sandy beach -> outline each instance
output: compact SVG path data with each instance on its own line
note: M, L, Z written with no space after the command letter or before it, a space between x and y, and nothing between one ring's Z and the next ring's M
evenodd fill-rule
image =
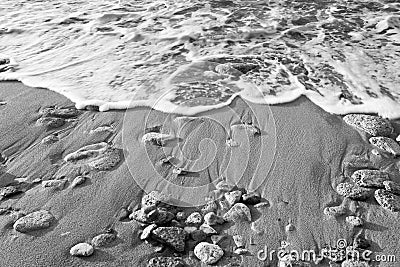
M93 110L78 110L64 118L62 124L51 127L40 118L47 118L41 110L51 107L74 109L74 104L63 96L45 89L30 88L16 82L1 82L0 87L0 135L0 150L3 161L0 171L1 188L12 186L17 189L11 194L2 194L0 222L1 266L146 266L152 258L163 256L176 256L188 266L204 266L192 253L196 240L187 239L184 251L177 251L167 245L159 252L155 252L154 241L145 242L139 238L145 225L127 216L140 209L141 198L152 190L170 192L171 213L200 211L205 203L205 196L215 194L215 184L223 180L237 182L237 189L244 193L254 191L261 195L261 205L247 205L251 213L251 221L228 222L214 227L218 233L226 236L219 244L225 254L214 266L281 266L276 255L270 259L260 259L260 249L277 250L283 246L297 251L310 250L320 251L328 246L334 246L343 238L350 246L355 237L361 234L368 242L373 255L394 255L400 260L399 234L398 227L400 220L398 214L382 208L373 197L360 201L341 196L336 191L337 185L347 180L354 171L365 168L386 171L393 182L400 182L399 160L384 153L376 154L365 133L345 123L342 116L327 113L304 97L290 103L270 106L247 103L238 97L228 106L191 117L163 113L147 108L100 112ZM88 153L86 161L79 158L69 161L67 156L85 146L104 142L114 148L110 152L117 160L108 162L111 167L105 167L103 161L94 161L90 158L103 159ZM49 227L25 232L16 231L14 223L20 218L38 210L47 210L54 218ZM86 257L70 256L70 248L81 242L93 243L92 238L103 233L113 233L115 239L105 246L95 247L93 255ZM143 143L142 138L151 128L160 125L162 133L174 136L160 146L153 143ZM317 262L304 262L294 266L345 266L328 259ZM324 208L342 205L345 211L341 216L327 216ZM235 253L235 235L243 236L246 253ZM348 223L347 216L355 216L363 220L362 226ZM370 262L371 266L398 266L398 262ZM83 184L74 184L76 176L84 176ZM399 133L400 123L392 121L395 133ZM167 156L174 156L177 162L173 165L171 158L164 160ZM235 143L227 145L230 136ZM182 266L178 265L148 265L153 266ZM49 183L45 181L63 181L59 183ZM224 213L219 208L215 213Z

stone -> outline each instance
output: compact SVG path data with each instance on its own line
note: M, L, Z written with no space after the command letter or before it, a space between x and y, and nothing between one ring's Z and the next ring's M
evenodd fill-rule
M204 241L207 237L206 233L205 233L201 230L196 230L191 233L190 234L191 239L192 239L197 242L199 242Z
M55 218L49 211L45 210L39 210L26 215L20 218L14 223L13 227L16 231L24 233L49 228L51 225L55 220Z
M210 201L208 202L202 207L201 212L204 214L206 214L210 212L216 212L218 208L218 207L215 201Z
M205 242L200 242L194 249L194 253L197 258L201 261L206 264L213 264L217 262L221 259L224 254L224 252L218 245L212 244Z
M190 214L187 218L185 222L186 224L191 225L197 225L201 224L203 220L202 215L198 212L194 212Z
M81 243L77 244L70 249L70 254L73 256L81 256L85 257L90 256L93 254L94 250L93 246L87 243Z
M400 184L397 183L392 181L384 181L383 184L385 186L385 190L386 190L394 194L399 195L400 195Z
M258 209L265 208L269 206L269 202L268 201L265 201L261 202L257 204L254 205L254 207Z
M115 241L116 237L116 235L112 233L104 233L96 236L92 239L91 244L95 247L101 247L106 246L110 244Z
M249 250L245 248L238 248L234 250L234 253L238 255L242 255L249 254Z
M341 205L337 206L327 207L324 209L324 214L330 217L336 217L344 215L348 212L347 208Z
M172 138L172 136L170 135L157 132L149 132L145 134L144 134L142 138L142 142L146 144L151 144L159 146L162 146L166 144L166 141Z
M239 235L233 235L232 237L235 244L237 248L241 248L245 246L244 240L243 236Z
M242 194L242 192L238 190L235 191L229 192L228 192L224 194L225 199L227 200L230 206L232 206L240 201Z
M261 197L259 193L257 192L249 192L251 193L243 194L242 197L242 203L249 205L255 205L261 202Z
M225 199L218 199L217 201L218 209L223 212L226 212L232 207L230 203Z
M225 235L212 235L211 238L211 242L212 240L213 244L217 244L225 238L228 236Z
M223 224L225 222L223 218L217 215L213 212L210 212L205 215L204 216L204 220L205 224L212 226L215 225L219 224Z
M182 229L184 229L184 231L188 233L189 234L190 234L195 231L199 229L198 228L194 226L186 226Z
M150 238L152 231L157 228L157 225L156 224L152 224L150 225L149 225L145 228L140 236L141 241L142 240L145 240L149 238Z
M93 170L104 171L109 170L118 165L118 164L121 160L120 150L110 147L109 148L97 157L94 158L90 160L87 164L90 168L95 169Z
M54 117L63 118L65 119L77 117L80 113L81 112L74 108L58 108L48 107L50 108L45 108L41 109L39 113L43 116L41 117Z
M61 118L51 117L41 117L43 118L39 118L36 123L37 123L38 126L43 126L47 128L47 129L51 129L58 128L64 125L65 124L65 120Z
M246 221L251 222L252 219L250 210L245 204L241 203L237 203L223 216L224 220L229 221L238 222L242 221Z
M147 194L144 195L141 202L142 208L153 206L156 206L167 201L168 201L168 197L163 193L158 191L152 191Z
M220 181L218 184L217 182L216 189L224 192L228 192L232 190L233 190L234 186L234 185L229 184L225 181Z
M179 211L181 212L177 212L175 217L176 217L177 220L185 220L186 218L186 213L183 211Z
M360 200L360 201L368 199L372 193L372 190L368 188L362 187L359 186L359 185L347 182L345 182L337 185L336 190L339 195L355 200Z
M79 185L83 184L86 180L86 177L84 176L77 176L77 178L76 176L72 182L70 187L73 188L74 188Z
M373 136L389 136L394 130L389 121L378 116L369 115L363 114L351 114L344 116L343 120L348 124L361 130Z
M41 144L48 145L46 144L51 144L56 142L60 140L59 139L58 136L57 136L53 134L52 134L48 136L43 138L41 142Z
M207 224L203 224L198 228L202 231L207 235L210 235L217 234L217 232L214 228Z
M185 240L186 236L185 232L182 228L174 227L160 227L153 230L153 234L154 238L160 242L170 246L179 252L183 252L185 247Z
M173 220L175 216L174 215L173 213L160 209L157 208L157 209L150 211L147 215L147 219L148 219L147 223L154 223L159 225L161 224L165 224Z
M8 185L10 186L2 187L0 189L0 196L4 198L9 197L10 197L19 193L21 193L21 191L18 187L13 185Z
M154 248L154 252L156 253L160 253L165 250L165 246L162 244L157 244L159 245L155 245Z
M363 221L360 217L356 216L347 216L346 218L346 222L356 227L361 227L363 225Z
M369 140L370 143L378 148L387 152L395 156L399 156L400 154L400 145L394 140L390 138L386 137L371 137Z
M179 257L167 257L163 256L161 257L157 257L150 259L147 265L147 267L184 267L185 265L183 260Z
M129 215L129 219L132 220L134 220L140 223L148 223L149 219L148 221L147 215L144 211L144 209L140 209L133 212Z
M375 191L375 198L376 200L380 205L381 206L386 209L393 212L399 212L400 210L400 196L398 196L388 191L381 189L379 189Z
M367 262L363 261L348 259L344 261L343 261L341 265L341 267L368 267L370 266Z
M361 169L363 170L358 170L354 172L351 176L351 179L358 185L362 187L377 188L384 188L383 182L386 181L390 179L388 174L384 172L377 170Z
M66 181L67 180L45 180L47 181L42 181L42 187L46 188L47 187L55 187L59 189L63 189L65 185Z

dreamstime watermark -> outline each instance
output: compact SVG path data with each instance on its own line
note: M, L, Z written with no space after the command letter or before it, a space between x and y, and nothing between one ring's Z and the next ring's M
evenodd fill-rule
M246 184L247 189L255 191L262 185L271 168L276 150L276 133L275 124L272 112L268 105L257 105L249 104L245 99L235 99L237 105L224 105L223 101L218 101L216 97L192 97L197 91L190 92L191 88L184 92L188 99L173 103L171 96L176 96L177 92L172 90L162 95L146 113L142 130L130 126L137 121L139 114L133 111L125 114L122 135L125 149L124 154L129 169L137 184L147 193L156 190L170 196L170 203L176 206L187 207L200 206L205 204L211 199L221 197L216 194L215 186L219 181L224 180L233 185ZM141 142L140 148L130 138L140 139L148 132L159 133L164 142L158 144ZM207 103L216 104L219 109L215 111L207 111ZM140 173L146 173L146 177L139 175L137 169L148 168ZM199 107L204 108L203 112L198 113L194 110ZM142 155L138 161L138 152ZM197 114L192 116L187 115L190 113ZM163 114L160 110L169 112Z
M295 249L289 249L289 244L283 241L278 250L270 249L266 246L257 252L257 258L261 261L272 261L277 258L279 262L285 262L289 263L294 261L309 262L320 262L324 259L327 259L331 261L338 262L348 260L371 262L396 262L397 260L396 255L376 254L369 250L360 250L348 245L346 239L339 239L334 246L323 248L319 251L312 250L304 250L300 251Z

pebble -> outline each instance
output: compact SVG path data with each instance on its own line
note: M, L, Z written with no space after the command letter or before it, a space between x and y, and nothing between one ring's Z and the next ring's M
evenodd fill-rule
M86 178L85 176L77 176L77 178L76 176L72 182L70 187L73 188L74 188L79 185L83 184L85 182Z
M217 182L216 189L224 192L228 192L232 190L233 190L234 186L234 185L229 184L225 181L220 181L218 184Z
M182 228L174 227L160 227L153 230L153 235L157 240L170 246L179 252L183 252L185 247L185 239L186 235L184 230Z
M261 202L257 204L254 205L254 207L258 209L262 208L267 207L269 206L269 202L268 201L264 201L262 202Z
M384 188L384 186L383 182L388 180L390 179L388 174L384 172L377 170L372 170L364 169L362 170L358 170L354 172L351 176L351 179L358 185L362 187L379 188Z
M2 187L0 189L0 196L3 197L3 198L12 196L16 194L21 193L21 191L17 186L11 185L10 186Z
M207 224L203 224L198 228L206 234L208 235L212 235L217 234L217 232L214 228Z
M150 259L147 265L147 267L182 267L186 266L182 258L178 257L167 257L161 256L163 257L157 257Z
M390 153L395 156L399 156L400 154L400 145L394 140L390 138L386 137L371 137L369 140L370 143L380 149Z
M390 211L395 212L399 212L400 210L400 196L398 196L388 191L381 189L379 189L375 191L375 198L380 205L384 208Z
M238 248L234 250L234 253L238 255L244 255L249 253L249 250L245 248Z
M95 247L101 247L106 246L110 244L116 239L116 235L112 233L104 233L96 236L92 239L91 244Z
M45 180L47 181L42 181L42 187L46 188L47 187L56 187L60 189L63 189L65 185L66 181L67 180Z
M93 254L94 250L93 246L87 243L81 243L77 244L70 249L70 254L73 256L84 256L82 257L90 256Z
M168 201L168 197L163 193L158 191L152 191L147 194L144 195L141 202L142 208L150 207L152 206L156 206L167 201Z
M52 129L60 127L64 125L65 124L65 120L61 118L49 117L42 117L37 120L37 125L40 126L44 126L48 129Z
M170 135L156 132L149 132L145 134L144 134L142 138L142 142L146 144L146 143L150 143L154 145L161 146L165 145L167 139L170 139L171 137Z
M340 205L338 206L326 207L324 210L324 214L330 217L335 217L344 215L349 211L344 206Z
M221 259L224 254L223 250L217 245L208 243L206 242L200 242L194 249L194 253L196 257L204 263L207 264L213 264L217 262Z
M185 220L186 218L186 213L183 211L179 211L181 212L177 212L176 217L177 220Z
M232 207L229 202L225 199L218 199L217 201L218 209L223 212L226 212Z
M147 223L153 223L158 224L158 225L167 223L173 220L174 218L174 214L165 210L157 208L158 209L153 210L148 213L147 214L147 219L148 219Z
M228 203L229 203L230 207L239 202L241 198L242 194L242 192L238 190L230 192L228 192L224 194L224 196Z
M150 237L153 230L157 228L157 225L156 224L152 224L150 225L149 225L145 228L140 236L141 241L142 240L145 240L149 238Z
M399 195L400 195L400 184L397 183L392 181L384 181L383 183L385 187L386 190L394 194Z
M341 265L341 267L368 267L370 266L367 262L356 260L348 259L344 261L343 261Z
M213 212L208 212L204 217L204 221L206 224L211 226L224 223L224 219L221 217L217 215Z
M17 220L16 221L13 226L14 230L24 233L49 228L51 225L55 220L55 218L49 211L45 210L39 210L26 215L22 217Z
M191 225L196 225L201 224L203 220L202 215L198 212L194 212L188 216L185 222L186 224Z
M223 216L224 220L229 221L237 222L244 221L249 221L250 223L251 219L252 219L250 210L245 204L241 203L237 203Z
M109 170L116 166L121 160L120 152L119 150L115 148L109 147L109 148L97 157L94 158L88 162L88 166L95 170L104 171Z
M367 188L361 187L359 185L347 182L345 182L337 185L336 190L339 195L355 200L364 200L368 199L372 192L372 190Z
M363 225L363 221L360 217L356 216L347 216L346 218L346 222L356 227L361 227Z
M241 248L245 246L244 240L243 236L239 235L233 235L232 237L235 244L237 248Z
M255 205L260 203L261 201L261 195L257 192L249 192L251 193L243 194L242 197L242 201L244 204L251 205Z
M378 116L369 115L363 114L351 114L344 116L343 120L348 124L366 132L367 133L373 136L387 136L391 134L394 130L389 121Z

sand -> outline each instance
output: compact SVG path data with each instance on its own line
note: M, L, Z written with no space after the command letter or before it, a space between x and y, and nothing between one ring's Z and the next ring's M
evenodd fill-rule
M251 207L253 223L265 231L261 235L251 230L250 223L233 224L222 228L230 237L221 245L226 254L215 266L236 262L244 266L276 266L277 259L262 261L257 258L257 252L266 247L277 250L282 241L287 241L294 250L312 249L319 250L328 244L335 245L337 240L344 238L350 242L353 235L361 231L372 244L371 250L378 254L395 255L400 259L399 233L398 228L400 221L398 214L384 210L373 199L363 202L346 200L350 213L361 216L365 222L363 227L353 227L345 222L345 217L329 218L323 213L324 207L339 205L343 199L334 189L344 179L345 163L355 158L369 157L375 166L389 172L393 181L400 182L398 163L394 159L374 160L371 155L372 148L365 135L346 124L340 116L329 114L303 97L291 103L270 106L247 103L238 97L227 107L199 114L192 118L162 113L147 108L102 112L85 110L61 127L51 130L36 124L41 108L53 106L62 107L73 107L73 103L64 97L48 90L27 87L15 82L1 82L0 87L0 101L7 103L0 106L0 152L8 159L0 168L0 186L19 185L23 192L2 200L0 207L28 213L43 209L50 211L57 220L49 228L28 233L13 231L10 215L0 215L0 266L146 266L148 260L157 255L174 255L169 249L156 254L153 247L139 239L140 224L133 220L117 220L121 209L139 205L144 190L167 189L177 206L203 205L205 196L214 189L213 183L225 178L238 182L239 187L258 191L269 205L258 209ZM105 141L121 151L121 162L110 170L98 171L63 162L65 156L87 145ZM87 242L110 227L117 233L117 239L110 246L98 248L91 257L73 257L68 252L77 243ZM163 125L163 133L174 133L164 147L143 144L141 140L148 127ZM232 237L235 233L243 236L250 255L240 256L232 254ZM176 165L187 172L177 176L172 172L173 166L160 163L167 155L175 155ZM43 188L40 181L62 179L68 182L61 188ZM42 144L42 139L56 131L60 140L51 144ZM260 134L254 134L251 129L240 126L242 120L260 127ZM84 183L72 189L70 184L77 175L86 175ZM237 147L225 145L228 136L241 145ZM111 126L102 131L90 132L101 126ZM191 266L200 266L200 261L191 259ZM395 266L399 263L387 262L379 266ZM293 232L284 230L290 221ZM400 124L393 122L398 134ZM327 260L317 266L329 266ZM187 250L183 255L187 258Z

